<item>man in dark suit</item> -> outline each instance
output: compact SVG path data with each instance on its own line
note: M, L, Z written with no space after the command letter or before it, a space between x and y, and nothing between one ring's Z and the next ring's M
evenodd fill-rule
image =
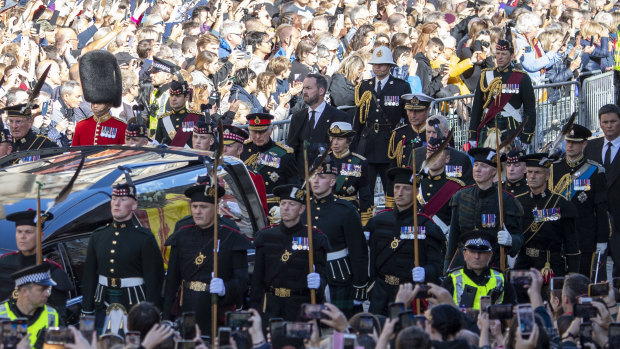
M608 206L612 222L612 235L609 242L609 251L614 261L614 269L613 276L620 276L620 269L617 267L620 262L620 201L616 199L620 196L620 156L618 151L620 148L620 107L613 104L609 104L602 106L598 113L599 123L605 137L598 138L589 142L585 150L584 154L587 159L603 164L605 170L606 182L608 197Z
M398 126L403 124L403 120L407 120L407 114L404 108L406 102L401 96L411 93L411 88L407 82L390 75L390 69L395 65L390 49L384 46L376 48L370 61L375 77L361 82L356 89L355 93L356 113L353 122L353 127L357 134L351 148L361 155L367 158L369 166L368 176L370 189L374 192L377 174L381 177L384 192L388 192L389 185L386 171L390 168L390 160L388 156L388 145L393 130Z
M445 170L446 176L456 178L462 181L467 185L475 184L472 175L472 162L466 154L452 147L449 147L449 159ZM450 130L447 118L441 115L434 115L427 119L425 130L425 139L438 138L446 138ZM415 149L415 154L416 166L419 170L423 162L426 158L426 147L421 147Z
M329 151L329 138L328 133L330 126L333 122L351 122L351 118L345 113L331 106L324 101L324 97L327 90L327 80L321 74L308 74L303 82L303 100L309 107L293 115L291 122L286 144L293 148L297 161L297 168L303 171L304 165L304 160L303 149L304 141L308 141L311 145L308 149L308 162L311 163L318 155L321 147Z

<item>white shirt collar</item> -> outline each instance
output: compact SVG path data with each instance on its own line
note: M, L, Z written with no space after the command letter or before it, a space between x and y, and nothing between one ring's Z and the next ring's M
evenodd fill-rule
M611 144L615 147L620 147L620 135L618 138L617 136L614 140L610 141L605 138L604 139L604 145L603 147L605 151L608 143L613 143Z
M315 114L321 115L324 110L326 106L326 102L324 101L315 109L313 110L317 113ZM311 117L311 114L310 114L313 109L309 108L308 113L309 113L309 117Z
M377 85L379 81L381 82L381 88L383 89L386 85L389 79L390 75L388 74L384 79L380 80L376 77L375 78ZM375 89L376 91L376 86Z

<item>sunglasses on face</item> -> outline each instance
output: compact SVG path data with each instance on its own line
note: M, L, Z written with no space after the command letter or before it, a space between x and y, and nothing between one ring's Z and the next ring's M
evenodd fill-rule
M485 48L489 48L490 47L490 43L485 41L481 41L481 45Z

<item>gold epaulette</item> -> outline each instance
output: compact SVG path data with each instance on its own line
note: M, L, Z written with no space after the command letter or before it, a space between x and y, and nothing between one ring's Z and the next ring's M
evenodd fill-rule
M465 186L465 183L461 180L457 178L448 176L446 176L446 179L453 181L457 183L462 186Z
M172 115L173 111L169 111L157 117L158 120L170 115Z
M249 138L245 140L243 144L246 145L244 144L248 144L252 143L252 139Z
M351 155L359 158L362 160L366 160L367 159L363 156L359 154L352 152Z
M525 195L530 193L531 192L527 191L526 192L519 194L513 197L518 198Z
M512 72L516 72L524 74L527 74L527 72L523 70L519 69L513 69Z
M276 145L277 145L285 150L286 150L287 153L294 153L294 149L290 147L285 144L278 141L277 140Z
M127 124L127 123L126 121L121 119L114 116L112 116L112 118L125 124Z
M190 110L188 108L187 113L202 115L204 114L200 111L192 110Z
M48 140L52 142L53 142L51 139L46 136L42 135L37 135L35 139L38 138L43 138ZM56 143L55 141L54 143Z

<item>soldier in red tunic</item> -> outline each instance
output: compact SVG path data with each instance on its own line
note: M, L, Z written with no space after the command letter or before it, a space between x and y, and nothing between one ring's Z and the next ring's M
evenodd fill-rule
M125 140L126 122L111 116L109 112L110 108L120 106L122 102L122 81L120 68L114 56L107 51L97 50L85 54L80 61L79 72L85 100L91 103L91 108L94 115L79 122L76 126L72 146L99 145L124 144Z

